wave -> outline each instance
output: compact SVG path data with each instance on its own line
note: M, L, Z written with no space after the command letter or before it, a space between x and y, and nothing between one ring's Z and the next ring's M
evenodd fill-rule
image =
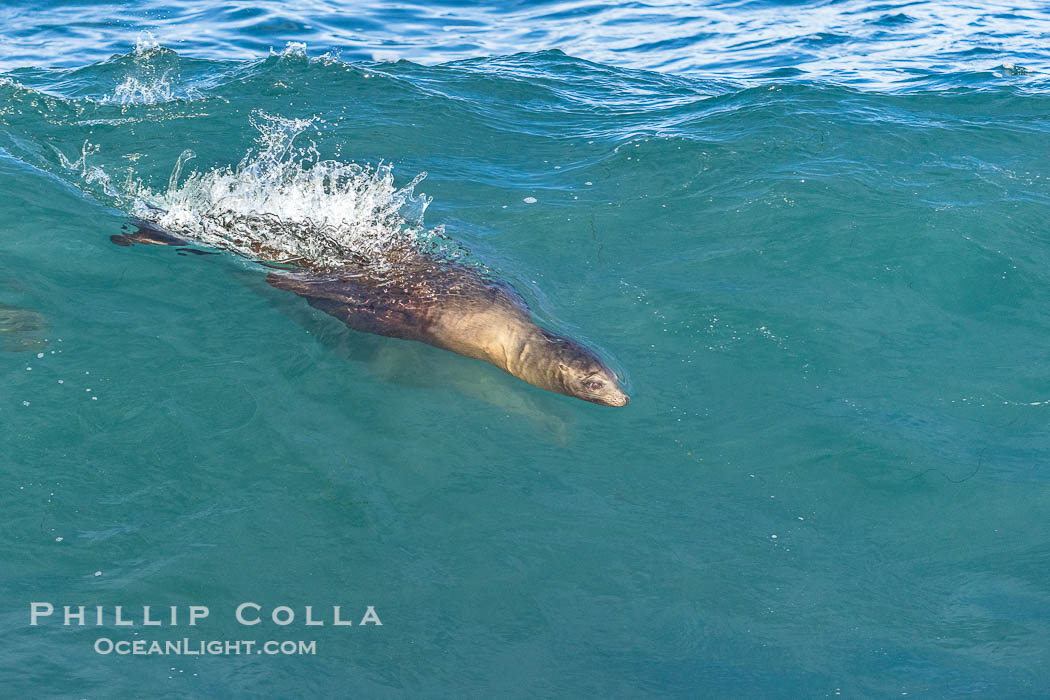
M772 69L794 68L810 79L881 89L931 69L949 73L983 72L996 65L1021 65L1036 73L1050 72L1050 55L1045 48L1050 31L1050 16L1044 7L991 0L950 4L896 0L871 4L862 0L781 2L777 0L705 3L701 6L681 0L611 4L583 4L560 1L505 3L499 7L441 0L424 3L412 0L393 6L371 2L356 4L353 12L324 2L292 7L278 0L257 0L250 8L215 0L175 8L162 0L143 0L132 11L107 1L87 6L73 0L56 0L44 12L7 13L7 50L0 67L88 64L134 41L136 31L149 30L191 55L209 59L253 59L286 42L305 43L356 61L393 61L404 59L429 65L523 51L534 54L554 47L592 61L624 67L737 80L762 80Z
M122 212L147 219L194 240L256 257L263 248L273 257L333 267L351 261L379 264L401 246L422 247L450 257L468 255L437 227L428 228L422 217L432 200L415 191L430 170L428 185L454 189L467 182L495 195L504 209L538 203L558 206L598 199L603 181L622 184L600 195L603 204L687 190L704 180L704 171L760 163L789 177L816 177L846 168L869 187L881 186L887 176L873 165L887 152L972 152L979 161L995 162L992 149L974 150L995 141L1033 140L1049 131L1050 96L1032 93L1015 65L978 73L932 74L893 94L808 82L795 75L755 85L604 66L553 51L461 61L435 67L410 63L344 62L331 55L313 56L298 42L252 61L212 61L183 57L145 34L132 52L81 68L26 71L0 78L0 148L5 154L52 174Z
M150 32L142 32L137 40L135 49L129 56L120 58L130 58L131 69L117 86L112 95L102 96L101 102L114 102L122 105L135 104L151 104L170 101L176 98L176 86L179 82L177 67L177 54L171 50L163 48ZM196 92L188 88L184 96L192 97Z
M236 166L194 172L179 183L184 164L195 156L186 150L176 164L166 189L157 192L139 181L123 194L131 199L131 214L157 223L166 230L215 247L232 250L248 257L265 257L278 262L305 263L321 267L339 267L350 263L383 266L395 251L423 246L432 238L440 238L441 229L424 230L422 217L431 200L413 190L427 175L422 172L402 187L395 186L391 166L385 163L372 167L322 158L314 145L297 145L296 139L315 124L315 120L288 119L257 112L250 120L259 133L257 147Z
M123 107L221 98L224 89L253 85L260 90L291 86L290 79L340 79L343 73L405 82L422 91L435 90L444 96L473 98L479 90L485 93L483 104L499 104L500 93L510 82L514 89L505 95L508 103L525 108L537 101L562 106L558 109L615 111L663 109L770 84L804 84L846 88L878 94L909 94L957 89L1007 89L1029 94L1050 92L1050 74L1019 61L1004 60L997 53L981 54L981 65L977 66L974 51L967 51L968 65L951 67L951 61L934 65L915 62L893 69L893 78L877 81L823 80L800 67L774 66L750 74L726 73L718 77L704 77L609 65L573 56L556 49L453 61L438 65L424 65L405 60L342 60L335 50L312 56L305 42L288 41L283 48L249 60L213 60L180 53L161 44L150 32L141 32L132 51L77 68L34 68L0 72L0 81L12 82L53 96ZM444 80L453 74L470 80ZM463 94L457 87L473 87ZM826 41L809 36L806 41Z

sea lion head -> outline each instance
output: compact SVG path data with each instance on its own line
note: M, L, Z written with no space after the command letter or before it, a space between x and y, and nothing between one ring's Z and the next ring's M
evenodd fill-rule
M629 397L622 389L616 374L592 351L571 339L544 332L556 356L556 361L553 365L555 391L601 405L615 407L623 407L629 403Z

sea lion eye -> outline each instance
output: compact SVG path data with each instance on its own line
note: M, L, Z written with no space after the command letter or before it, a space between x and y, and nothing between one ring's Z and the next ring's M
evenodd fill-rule
M590 390L594 391L598 391L603 387L603 383L599 381L590 381L585 383L585 387Z

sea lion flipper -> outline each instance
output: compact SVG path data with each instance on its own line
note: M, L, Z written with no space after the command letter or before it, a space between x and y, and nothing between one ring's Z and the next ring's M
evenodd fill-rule
M110 236L110 241L117 245L128 246L136 243L141 244L171 246L189 246L190 242L168 232L151 222L141 219L133 219L128 223L135 229L119 235Z

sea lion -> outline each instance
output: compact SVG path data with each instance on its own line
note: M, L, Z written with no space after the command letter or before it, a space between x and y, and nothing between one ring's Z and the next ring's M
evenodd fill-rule
M614 374L594 352L568 337L558 335L534 323L525 301L507 283L486 279L475 270L455 263L437 261L420 252L402 252L382 266L350 265L336 269L314 269L304 266L292 270L274 269L266 275L269 285L302 296L312 306L343 321L350 328L367 333L417 341L489 363L534 386L601 405L617 407L627 406L629 399ZM137 221L134 230L111 238L114 243L127 246L135 243L176 246L184 253L204 253L188 246L193 244L144 221ZM256 249L263 261L274 258L263 248Z

